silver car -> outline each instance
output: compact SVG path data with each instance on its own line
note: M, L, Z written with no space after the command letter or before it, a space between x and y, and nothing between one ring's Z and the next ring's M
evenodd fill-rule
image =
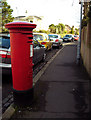
M72 34L68 34L63 37L63 41L66 42L68 41L73 42L74 40L74 38Z
M0 73L2 70L2 74L11 74L11 61L10 46L10 35L1 35L0 38ZM44 60L45 60L46 55L45 52L45 47L39 44L41 43L37 42L39 41L33 40L34 53L33 60L34 65L38 63L39 61Z
M48 36L50 41L52 42L52 46L54 47L58 47L59 48L61 44L62 46L63 42L63 41L60 35L56 34L49 34Z

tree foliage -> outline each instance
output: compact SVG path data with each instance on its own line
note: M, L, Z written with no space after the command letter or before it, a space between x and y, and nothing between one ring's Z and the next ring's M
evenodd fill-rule
M49 29L51 33L56 33L56 26L54 24L50 24L52 25L49 25Z
M61 23L60 23L56 26L58 26L58 32L59 34L63 33L65 29L65 25Z
M74 26L72 26L70 33L73 34L74 34Z
M33 28L33 32L38 33L43 33L50 34L49 30L41 30L37 31L34 29Z
M64 33L65 29L65 25L61 23L57 24L59 25L55 25L53 24L49 25L49 29L51 33L55 33L59 34Z
M75 34L78 35L79 33L79 29L75 28Z
M6 24L13 21L14 17L12 17L12 13L13 11L10 6L10 4L9 6L7 2L2 2L2 32L6 32L7 30L5 28L5 24Z

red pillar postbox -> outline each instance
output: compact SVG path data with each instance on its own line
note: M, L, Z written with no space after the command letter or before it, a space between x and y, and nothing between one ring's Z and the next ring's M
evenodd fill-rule
M17 105L22 106L26 106L30 104L31 104L31 102L33 98L33 77L32 79L33 71L33 67L32 69L33 65L32 61L33 55L33 45L32 41L33 37L32 31L36 26L37 25L33 24L26 22L12 22L7 24L4 26L10 30L10 39L11 53L11 57L12 71L13 87L14 103Z

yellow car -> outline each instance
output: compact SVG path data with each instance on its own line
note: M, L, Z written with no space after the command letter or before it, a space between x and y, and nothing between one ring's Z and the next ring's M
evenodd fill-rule
M51 50L52 46L52 43L49 39L48 41L48 35L45 33L33 33L33 39L38 41L40 44L44 45L47 50Z

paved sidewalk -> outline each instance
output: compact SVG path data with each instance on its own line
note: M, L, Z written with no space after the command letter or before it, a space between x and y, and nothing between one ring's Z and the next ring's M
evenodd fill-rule
M76 65L76 61L77 45L73 43L74 44L69 44L64 47L64 48L50 64L47 68L43 74L37 82L34 88L34 101L32 105L26 110L23 109L22 111L20 110L15 113L12 118L12 120L18 118L89 118L89 106L90 108L89 101L89 81L90 79L85 71L82 66L78 66Z

